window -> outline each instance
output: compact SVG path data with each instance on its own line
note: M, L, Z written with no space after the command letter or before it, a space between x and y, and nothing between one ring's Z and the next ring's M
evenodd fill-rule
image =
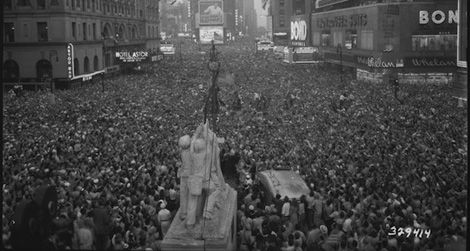
M76 23L74 22L72 22L72 36L75 40L76 38L76 34L77 36L76 31Z
M87 9L91 8L90 7L90 0L87 0Z
M321 45L320 44L321 37L320 32L313 32L312 37L312 41L313 45L317 46Z
M280 16L279 22L279 26L281 27L285 27L286 23L285 25L285 17L284 16Z
M456 50L457 46L457 35L449 35L412 35L412 51L447 51Z
M367 30L363 30L362 32L361 30L360 44L360 48L362 49L369 50L373 50L373 31Z
M147 37L150 37L151 33L150 31L150 27L148 27Z
M5 9L10 10L12 7L12 0L4 0L4 3Z
M99 65L98 56L95 55L94 58L93 62L94 70L94 71L98 71L99 69Z
M83 40L87 40L87 25L86 23L82 23L83 38Z
M5 28L4 35L4 41L7 42L15 42L15 30L14 23L4 23L4 30Z
M18 6L31 6L30 0L18 0L17 3Z
M355 30L347 30L346 32L345 45L346 49L350 49L357 48L357 31Z
M279 5L280 7L284 7L285 3L285 1L283 0L279 0Z
M89 73L89 61L88 57L85 57L84 60L84 73Z
M73 10L76 6L75 0L73 0L71 1L72 5Z
M58 6L59 4L59 0L51 0L51 6ZM67 2L68 4L68 1Z
M23 24L23 34L26 39L29 35L29 29L28 24Z
M342 46L343 42L343 32L341 31L335 31L333 34L333 46L338 46L338 44Z
M77 76L79 75L79 61L76 57L74 60L74 75Z
M76 2L76 6L79 7L80 7L80 0L77 0Z
M86 10L85 1L86 0L82 0L82 10L86 11L84 10Z
M322 31L321 36L321 45L324 46L331 46L331 35L329 30L324 30L326 31Z
M96 34L96 23L93 23L92 27L93 31L93 40L96 40L97 39Z
M37 0L37 3L38 9L45 9L46 5L45 0Z
M38 41L48 41L48 27L46 22L39 22L37 23Z

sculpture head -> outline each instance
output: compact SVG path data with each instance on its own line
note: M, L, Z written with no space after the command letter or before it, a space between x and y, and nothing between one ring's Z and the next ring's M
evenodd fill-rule
M188 149L191 143L191 139L189 135L185 135L181 137L180 138L178 144L182 149Z
M198 138L196 138L193 142L193 150L195 153L199 153L203 151L206 147L206 145L204 139Z

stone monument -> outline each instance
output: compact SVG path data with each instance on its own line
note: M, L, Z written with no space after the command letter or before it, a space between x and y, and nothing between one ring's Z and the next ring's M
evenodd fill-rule
M182 161L182 165L178 173L180 180L180 207L162 243L162 250L234 250L236 246L236 191L225 182L220 165L220 150L218 145L224 142L224 138L218 138L207 122L198 126L192 138L187 135L180 138L179 143Z

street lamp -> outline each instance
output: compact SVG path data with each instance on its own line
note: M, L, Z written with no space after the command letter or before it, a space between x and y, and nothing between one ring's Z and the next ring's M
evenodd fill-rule
M208 68L212 75L211 78L211 85L208 91L208 94L205 101L204 110L204 122L205 124L209 114L210 112L210 123L215 133L216 131L216 126L217 116L219 108L218 99L218 91L219 89L217 85L217 79L220 69L220 63L217 58L217 52L215 47L214 40L211 41L212 47L209 56Z

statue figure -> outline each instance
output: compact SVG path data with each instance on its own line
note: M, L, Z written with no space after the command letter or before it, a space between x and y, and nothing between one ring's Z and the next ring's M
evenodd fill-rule
M195 133L192 138L189 151L191 159L190 170L188 180L189 195L187 203L186 226L190 228L196 223L196 219L199 215L197 209L204 205L203 216L207 219L212 219L215 208L220 208L220 204L223 200L224 193L226 196L226 185L220 167L219 149L218 144L223 142L223 138L218 138L208 127L207 121L206 124L198 126ZM206 197L202 197L204 189Z
M184 220L186 218L187 210L187 203L189 195L188 177L190 173L191 169L191 157L189 148L191 143L191 137L188 135L183 135L179 140L179 145L181 153L182 165L178 170L177 177L180 178L180 211L181 209L180 216L181 220Z

